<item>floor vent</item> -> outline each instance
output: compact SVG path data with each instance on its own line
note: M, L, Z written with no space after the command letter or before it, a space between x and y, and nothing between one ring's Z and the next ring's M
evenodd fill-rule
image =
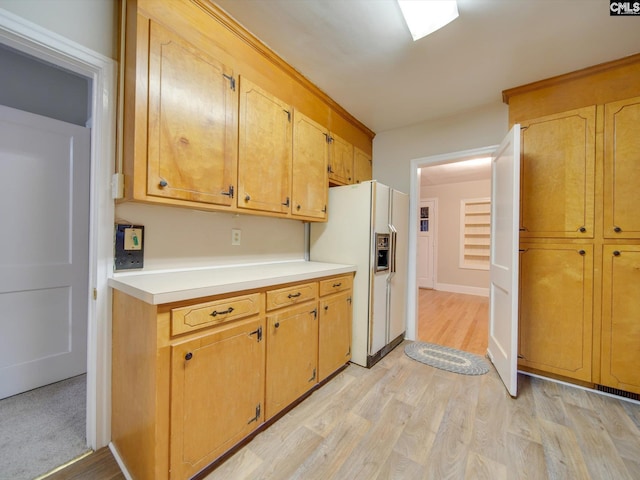
M596 385L597 390L614 395L623 397L638 401L640 401L640 394L630 392L600 385Z

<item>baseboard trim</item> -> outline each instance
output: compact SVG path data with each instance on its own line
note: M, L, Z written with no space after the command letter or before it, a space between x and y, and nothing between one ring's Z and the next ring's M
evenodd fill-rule
M109 442L108 446L113 455L113 456L121 470L123 474L127 480L133 480L133 478L128 471L115 446L112 442Z
M435 284L435 290L457 293L489 297L489 288L476 287L461 285L438 283Z

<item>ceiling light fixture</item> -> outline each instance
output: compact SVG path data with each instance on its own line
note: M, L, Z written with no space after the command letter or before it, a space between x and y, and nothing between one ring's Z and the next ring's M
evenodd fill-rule
M406 23L410 31L414 41L419 39L443 27L458 17L458 12L456 0L397 0Z

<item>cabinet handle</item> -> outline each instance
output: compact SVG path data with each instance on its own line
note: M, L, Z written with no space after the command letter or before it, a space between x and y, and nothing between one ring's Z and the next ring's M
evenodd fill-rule
M251 198L249 194L246 194L244 200L246 202L250 201Z
M188 352L185 356L185 360L187 361L191 360L193 356L192 352Z
M619 233L623 230L618 226L615 226L614 228L614 232Z
M582 249L578 251L579 254L584 256L586 253L586 251Z
M340 281L339 283L335 283L331 286L334 288L340 287L342 285Z
M616 256L620 256L621 254L621 252L617 250L615 250L614 252L613 250L613 255Z
M229 198L234 198L234 189L233 185L230 185L229 188L230 189L226 192L221 192L222 195L225 195L231 197Z
M586 227L583 226L579 228L579 230L581 233L585 233L586 231Z
M159 186L161 187L165 187L169 184L168 183L165 179L161 179L159 183Z
M289 299L299 297L301 296L301 292L298 292L294 294L289 294L288 297Z
M234 309L233 307L229 307L227 310L223 311L218 311L214 310L210 315L210 316L215 317L218 315L223 315L231 313L235 310Z

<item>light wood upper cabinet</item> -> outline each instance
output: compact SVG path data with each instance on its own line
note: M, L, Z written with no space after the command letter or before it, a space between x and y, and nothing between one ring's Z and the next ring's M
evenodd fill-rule
M604 108L604 122L605 126L604 143L604 238L640 238L640 216L638 212L640 201L640 97L635 97L627 100L606 104Z
M327 218L327 193L328 179L327 173L329 148L327 140L328 136L327 129L297 110L294 114L293 137L293 164L292 187L292 216L310 217L322 220Z
M520 258L520 284L519 365L583 381L591 381L592 367L593 249L593 245L523 243L520 247L522 251Z
M345 185L354 183L353 175L354 153L354 147L350 143L334 133L330 133L329 176L329 181L335 184L341 185Z
M235 187L236 169L237 96L233 70L211 56L199 50L152 20L150 24L148 87L149 86L147 189L148 195L226 206L234 204L231 193Z
M602 354L601 383L615 388L640 394L640 323L640 254L640 245L605 245L603 251Z
M368 154L360 149L354 146L354 177L355 183L360 183L364 181L372 180L372 157Z
M264 396L264 368L265 342L263 337L264 319L251 319L219 327L210 334L171 347L171 478L182 479L189 478L206 466L239 441L263 422Z
M289 213L291 204L290 191L292 147L292 107L256 85L245 77L240 78L240 115L238 173L238 208L278 213Z
M550 115L522 123L521 202L520 228L522 237L589 238L594 237L595 142L595 129L596 107L591 106L559 114Z

